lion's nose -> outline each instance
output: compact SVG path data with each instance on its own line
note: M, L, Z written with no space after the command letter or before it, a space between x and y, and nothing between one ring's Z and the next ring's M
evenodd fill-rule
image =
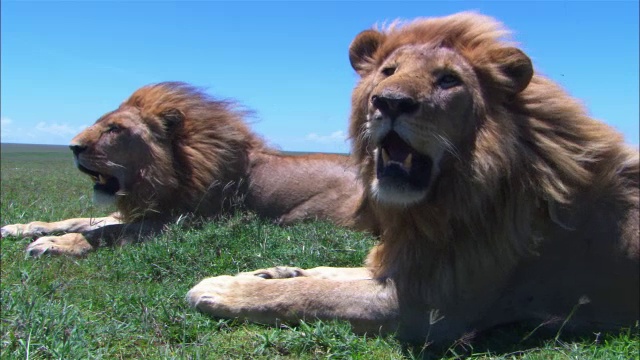
M85 150L86 150L87 146L76 144L70 144L69 147L75 156L79 155L79 154Z
M418 110L419 104L412 98L403 94L397 94L380 95L373 95L371 99L373 106L374 106L385 115L393 119L394 119L403 114L410 114Z

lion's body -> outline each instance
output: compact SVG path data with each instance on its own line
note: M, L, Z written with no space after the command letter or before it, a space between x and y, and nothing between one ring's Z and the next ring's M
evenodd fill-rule
M70 219L52 223L35 222L28 224L8 225L2 228L2 235L38 236L71 233L76 235L43 236L29 245L28 252L36 256L44 252L81 255L103 243L110 244L137 241L140 236L160 231L165 223L181 216L212 217L240 207L247 208L283 224L312 219L325 219L343 225L365 230L369 227L355 218L362 188L355 180L356 172L347 155L283 155L265 146L262 140L250 131L244 121L244 112L237 110L232 102L214 100L198 90L183 83L161 83L140 88L116 110L106 114L74 138L71 144L79 169L90 175L96 183L94 192L98 198L113 198L118 212L109 217L94 219Z
M361 185L357 180L357 171L348 156L329 154L318 154L295 156L263 151L250 153L250 183L245 202L247 207L264 217L276 219L278 223L287 224L304 219L326 219L338 225L360 230L368 230L375 233L375 227L367 221L368 217L356 217L363 190Z
M639 152L624 145L621 136L605 124L590 118L582 107L555 84L535 73L528 57L501 38L507 33L494 20L480 15L464 13L442 18L422 19L381 32L372 29L359 34L350 47L350 61L362 78L353 92L350 131L360 181L367 187L361 209L363 216L372 216L380 227L381 243L370 252L366 265L353 276L354 269L264 270L239 276L207 278L191 290L187 298L194 307L214 315L241 317L263 322L317 317L347 319L360 331L397 331L400 338L424 341L454 340L465 333L515 321L545 322L570 318L566 328L595 331L632 326L639 318Z

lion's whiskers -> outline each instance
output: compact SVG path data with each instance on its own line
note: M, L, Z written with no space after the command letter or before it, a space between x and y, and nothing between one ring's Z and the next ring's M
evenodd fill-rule
M123 165L115 163L109 160L107 160L106 165L110 167L115 167L125 169L127 168Z
M460 161L461 159L460 153L456 146L446 137L434 131L430 131L430 136L434 138L434 140L443 145L445 151L449 153L456 159Z

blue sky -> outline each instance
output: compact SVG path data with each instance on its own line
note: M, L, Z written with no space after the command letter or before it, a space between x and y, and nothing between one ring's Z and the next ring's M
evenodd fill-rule
M614 2L567 1L425 2L150 2L46 2L1 1L1 142L65 144L78 132L106 112L115 108L136 89L146 84L170 80L184 81L206 88L211 95L236 100L255 112L251 127L271 144L283 150L347 152L349 147L345 137L352 89L358 79L348 62L348 46L357 33L375 24L397 19L445 15L464 10L475 10L497 18L514 31L514 37L533 60L537 70L562 84L571 94L581 99L594 117L604 120L622 132L629 143L638 145L639 103L638 1Z

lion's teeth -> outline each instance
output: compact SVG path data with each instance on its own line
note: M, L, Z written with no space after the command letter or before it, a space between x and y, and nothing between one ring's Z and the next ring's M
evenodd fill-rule
M101 184L106 184L107 180L106 179L103 175L99 174L101 175L98 175L98 182Z
M381 148L381 152L383 161L383 165L385 165L389 162L390 158L388 154L384 148Z
M409 153L409 154L406 158L403 163L405 169L407 170L411 170L412 162L412 153Z

